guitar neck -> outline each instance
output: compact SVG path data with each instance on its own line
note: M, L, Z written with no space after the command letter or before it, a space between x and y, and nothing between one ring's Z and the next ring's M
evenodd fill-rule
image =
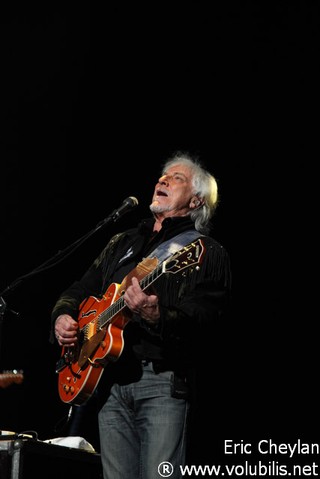
M100 322L99 329L106 327L113 317L126 307L123 296L122 296L113 303L113 304L102 313L99 319ZM152 271L144 277L142 279L139 283L141 288L143 291L146 289L155 281L162 275L165 270L165 261L159 265Z
M198 239L178 251L158 265L151 271L142 278L139 282L140 286L143 291L149 287L153 283L165 272L175 273L196 264L200 263L204 249L201 239ZM113 317L126 307L123 296L120 296L115 302L100 315L99 320L99 329L104 328L110 322Z

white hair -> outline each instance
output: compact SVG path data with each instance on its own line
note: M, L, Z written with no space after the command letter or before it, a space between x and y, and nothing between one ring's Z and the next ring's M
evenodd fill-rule
M177 152L174 156L166 161L162 170L163 176L167 170L167 169L175 165L184 165L191 169L192 175L192 180L193 194L199 197L203 201L203 205L200 208L190 211L190 217L194 224L196 230L202 233L208 232L209 228L209 222L215 211L218 204L218 186L215 177L205 169L197 158L193 158L189 153L185 153Z

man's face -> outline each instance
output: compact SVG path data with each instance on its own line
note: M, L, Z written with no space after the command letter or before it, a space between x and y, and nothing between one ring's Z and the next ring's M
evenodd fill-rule
M158 181L155 187L150 210L159 217L184 216L190 212L191 207L190 202L193 197L192 178L192 174L190 168L184 165L178 165L171 166Z

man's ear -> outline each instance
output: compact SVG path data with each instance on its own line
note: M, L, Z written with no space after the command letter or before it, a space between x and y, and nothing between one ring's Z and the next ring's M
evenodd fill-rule
M197 196L193 196L195 197L192 197L190 201L190 205L189 205L191 209L195 209L199 207L203 204L203 201Z

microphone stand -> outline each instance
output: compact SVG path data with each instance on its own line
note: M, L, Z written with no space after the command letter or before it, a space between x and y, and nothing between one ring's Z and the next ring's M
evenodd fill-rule
M7 310L17 316L19 316L19 313L8 308L6 302L3 297L10 292L11 292L20 284L25 280L45 271L57 265L70 255L84 243L88 239L104 226L111 222L111 221L116 222L122 215L128 211L128 208L119 209L115 210L107 217L98 223L94 228L71 244L62 250L60 250L52 257L28 273L18 277L1 292L0 293L0 356L1 358L2 328L5 312ZM130 207L136 206L136 204L131 204Z

